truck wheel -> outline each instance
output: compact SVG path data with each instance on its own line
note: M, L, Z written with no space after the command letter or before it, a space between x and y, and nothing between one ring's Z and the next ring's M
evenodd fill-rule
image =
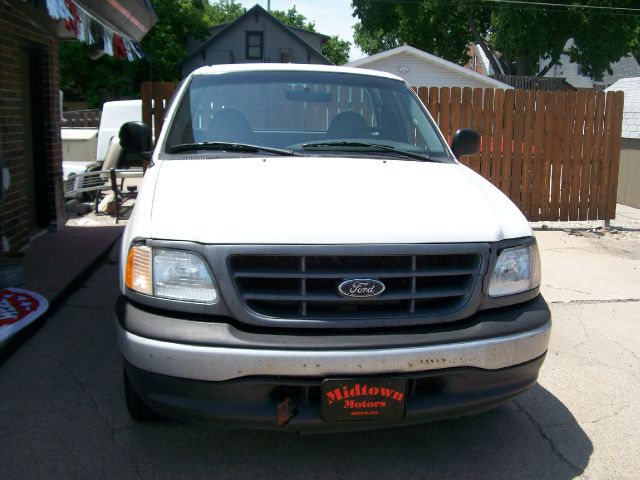
M123 369L124 389L125 397L127 409L132 420L139 422L148 422L161 418L158 414L152 410L144 403L142 399L135 391L125 371Z

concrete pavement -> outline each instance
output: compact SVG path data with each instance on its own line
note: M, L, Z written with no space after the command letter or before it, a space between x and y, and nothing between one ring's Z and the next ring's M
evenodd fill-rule
M594 447L583 478L639 478L640 471L640 231L626 230L616 234L603 231L593 236L587 231L575 231L570 234L562 231L537 231L536 235L541 252L543 269L543 292L552 310L554 324L548 356L538 383L553 395L572 415L576 423ZM554 411L534 403L527 408L543 436L548 437L558 456L577 466L584 457L586 443L575 440Z
M24 265L26 283L20 287L34 291L44 296L50 303L54 305L72 292L77 283L97 268L109 250L120 237L124 228L122 225L113 225L111 220L110 225L104 225L89 227L67 226L53 233L45 233L32 241L26 252Z
M633 228L634 211L619 234L586 230L536 230L543 263L543 291L552 309L554 325L549 352L537 386L500 409L473 417L385 431L306 437L259 432L225 431L167 421L150 424L134 424L127 415L121 386L121 365L113 327L113 304L116 297L117 255L114 249L101 265L20 349L0 367L0 477L15 479L239 478L367 478L502 479L639 478L640 466L640 230Z

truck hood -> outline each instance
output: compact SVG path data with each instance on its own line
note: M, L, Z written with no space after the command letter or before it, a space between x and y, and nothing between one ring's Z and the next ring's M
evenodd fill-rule
M307 157L257 157L158 161L149 234L152 238L194 241L209 244L355 244L440 243L494 241L532 235L529 224L512 202L488 182L463 165L386 159Z

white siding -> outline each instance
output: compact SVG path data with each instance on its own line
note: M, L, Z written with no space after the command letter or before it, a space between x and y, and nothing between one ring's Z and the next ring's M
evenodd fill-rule
M571 61L567 54L562 54L558 64L551 68L544 77L556 77L565 78L570 84L576 88L591 88L595 85L601 85L608 86L621 79L640 76L640 66L632 55L628 55L611 64L612 74L605 73L601 81L595 81L588 77L579 74L579 66ZM569 39L565 45L565 50L569 49L573 44L573 40ZM549 60L541 60L540 65L541 69L549 63Z
M617 202L640 209L640 139L623 141L621 151L617 198Z
M623 115L622 136L623 138L640 140L640 77L621 79L604 91L620 91L624 92L624 106Z
M489 59L482 48L478 45L476 45L476 51L479 56L482 60L485 70L486 71L488 76L494 75L495 74L495 70L493 68Z
M461 87L484 88L493 88L494 86L444 67L418 58L408 53L399 53L380 60L374 60L360 67L391 73L401 77L411 86L444 87Z

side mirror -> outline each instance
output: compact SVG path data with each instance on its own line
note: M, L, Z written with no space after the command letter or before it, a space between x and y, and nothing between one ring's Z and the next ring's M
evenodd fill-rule
M149 128L144 122L131 121L133 122L128 122L122 125L119 131L120 144L123 149L136 151L140 152L149 150Z
M452 151L456 157L464 155L472 155L478 153L480 150L480 137L478 133L470 129L459 129L454 134L451 146Z

